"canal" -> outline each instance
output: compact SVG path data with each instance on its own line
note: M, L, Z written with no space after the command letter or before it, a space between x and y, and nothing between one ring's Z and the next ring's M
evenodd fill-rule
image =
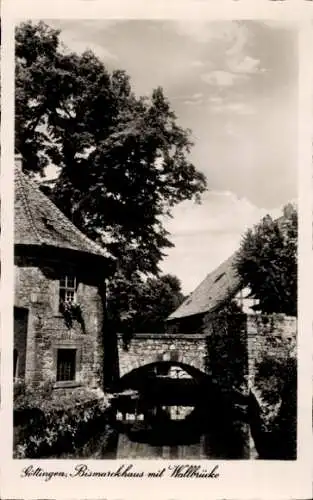
M79 453L79 458L102 459L246 459L257 458L251 450L250 430L244 406L240 404L240 400L227 396L222 396L218 391L204 383L200 383L191 377L175 378L166 375L145 379L145 383L140 385L140 389L134 387L117 394L112 401L111 414L103 429L94 435Z
M150 408L150 415L141 416L136 420L134 414L127 413L124 419L111 419L100 432L95 434L92 438L78 453L76 458L104 459L231 459L245 459L256 458L251 455L249 425L241 419L231 421L220 415L220 420L206 418L196 407L162 406ZM151 418L151 414L155 415Z

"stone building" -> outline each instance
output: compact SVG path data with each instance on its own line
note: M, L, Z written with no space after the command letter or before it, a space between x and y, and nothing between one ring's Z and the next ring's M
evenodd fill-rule
M207 326L211 321L212 317L215 318L221 311L225 312L240 312L247 316L253 316L258 315L257 310L258 300L252 297L249 288L243 286L243 282L236 269L236 261L238 257L238 252L237 251L210 273L206 277L172 314L167 318L167 331L170 333L180 332L181 333L202 333L207 330ZM296 245L297 235L295 230L290 227L290 222L295 214L296 204L289 203L283 209L283 215L275 220L278 225L281 235L291 241L294 237ZM271 217L267 216L263 220L264 224L267 220L272 221Z
M98 387L103 385L103 340L105 333L103 306L105 302L105 281L114 269L114 260L106 251L79 231L50 200L42 193L37 185L22 172L21 165L16 159L15 176L15 231L14 251L15 285L14 316L14 380L24 380L27 385L35 385L45 382L50 382L56 387L72 387L83 385Z

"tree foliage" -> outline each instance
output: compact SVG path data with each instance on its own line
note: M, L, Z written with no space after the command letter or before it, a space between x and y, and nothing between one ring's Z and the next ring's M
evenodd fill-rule
M111 289L108 298L108 310L114 324L115 331L124 332L126 341L131 337L133 332L142 333L150 332L157 333L162 333L165 329L165 319L184 301L184 296L181 290L181 284L178 278L170 274L163 275L159 277L150 277L144 281L140 279L126 281L124 275L118 274Z
M251 296L259 300L258 309L265 313L283 313L296 316L297 312L297 239L298 231L297 212L294 206L290 204L284 207L283 216L275 221L270 216L266 216L260 223L246 233L242 241L236 268L243 280L243 284L251 289Z
M52 164L59 168L59 176L53 187L46 191L63 212L85 233L105 246L118 260L126 281L139 279L139 274L157 274L165 248L172 246L163 222L165 216L170 216L172 207L183 200L190 199L198 201L201 194L206 188L205 178L188 159L191 146L190 131L179 126L175 115L161 87L153 90L149 98L136 96L132 89L129 76L122 70L108 71L102 62L92 52L87 51L80 55L66 51L60 43L59 32L41 22L37 24L25 22L16 29L16 150L23 155L25 173L42 175L46 166Z

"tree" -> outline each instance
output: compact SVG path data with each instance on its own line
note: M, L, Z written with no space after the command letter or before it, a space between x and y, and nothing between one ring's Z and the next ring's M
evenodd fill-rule
M115 325L115 330L124 333L124 339L126 343L131 337L134 332L141 333L149 332L156 333L163 333L165 329L165 320L182 302L185 298L181 290L181 284L178 278L170 274L149 278L144 281L133 277L132 281L125 280L125 277L118 273L108 297L108 311Z
M139 297L138 310L135 320L135 324L137 331L146 332L163 332L165 328L165 324L164 323L167 317L181 304L184 299L181 289L181 284L178 278L170 274L166 274L157 278L148 278L142 290L141 296Z
M137 97L132 90L129 76L123 70L108 71L100 60L90 51L78 55L64 50L59 41L59 32L42 23L34 24L27 22L20 25L16 31L16 149L23 155L25 172L42 174L47 163L56 165L60 170L59 177L53 187L46 191L63 212L86 234L103 245L117 258L126 280L133 279L135 273L156 275L165 249L172 246L163 222L165 216L170 216L173 205L187 199L198 201L201 194L206 188L206 179L187 158L191 148L190 131L179 126L175 114L161 88L153 90L150 98Z
M296 316L297 312L297 236L298 232L297 213L296 208L290 204L284 207L283 216L275 221L270 216L266 216L259 224L245 234L242 241L236 266L245 286L251 288L251 296L259 300L258 309L265 313L284 313L288 315Z

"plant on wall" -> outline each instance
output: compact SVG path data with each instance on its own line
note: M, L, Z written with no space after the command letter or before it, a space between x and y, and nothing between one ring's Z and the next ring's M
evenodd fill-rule
M61 305L61 311L63 315L64 319L66 325L69 329L73 327L74 320L75 321L77 321L81 326L84 333L85 333L85 327L84 320L82 314L81 306L76 302L68 301L63 301Z

